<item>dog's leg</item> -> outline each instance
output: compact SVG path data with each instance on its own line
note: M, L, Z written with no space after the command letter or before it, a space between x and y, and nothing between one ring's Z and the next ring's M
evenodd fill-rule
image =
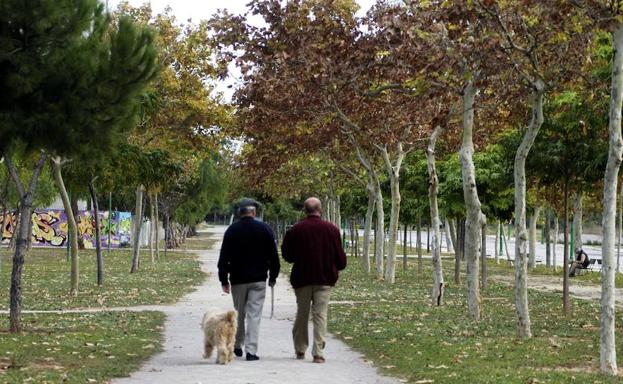
M227 352L223 347L222 345L217 348L217 358L216 363L219 364L227 364L229 361L227 357Z
M233 335L229 338L227 345L227 350L228 360L231 361L232 361L234 357L233 348L234 350L235 338L234 336L235 332L231 334Z
M204 341L204 356L202 356L206 359L210 357L212 353L213 349L213 346L211 342L207 339L205 340Z

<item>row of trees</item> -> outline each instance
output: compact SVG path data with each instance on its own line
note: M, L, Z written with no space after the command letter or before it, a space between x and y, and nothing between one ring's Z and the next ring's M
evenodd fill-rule
M249 147L243 160L256 180L294 172L293 159L306 165L305 169L329 179L327 167L349 176L346 185L360 185L368 194L363 252L364 265L369 269L372 218L376 216L375 274L389 283L394 283L403 168L411 153L426 153L428 202L433 231L432 250L434 271L431 297L436 305L442 305L444 284L440 255L438 159L458 151L465 222L464 256L467 262L468 311L474 320L480 320L479 264L482 229L486 223L482 202L487 202L489 219L503 219L502 210L514 208L516 305L518 337L532 337L527 291L528 246L527 205L528 177L536 207L546 200L555 201L552 185L565 185L563 214L566 224L569 190L582 191L581 185L593 185L606 168L604 186L601 369L611 374L617 373L614 344L614 224L618 173L622 148L620 134L623 36L619 1L465 1L378 3L363 17L354 16L358 6L350 0L297 1L257 0L250 3L249 13L262 16L265 23L259 26L246 23L246 17L224 13L211 21L212 43L219 53L224 67L233 60L242 72L244 84L235 94L240 130ZM495 142L510 141L501 157L511 155L512 182L500 185L479 185L474 160L476 151L495 150ZM386 179L390 184L389 246L384 254L385 216L381 184ZM553 166L527 176L526 166L548 162ZM587 137L594 139L580 149L572 146ZM603 155L605 138L609 138L608 157ZM512 204L498 202L511 193ZM563 297L568 298L568 283L565 277ZM547 136L538 137L542 127L547 127ZM609 108L603 100L609 91ZM540 149L533 157L535 143Z
M5 1L0 4L0 86L3 96L0 102L0 149L7 177L1 178L4 189L1 200L3 210L18 209L19 224L15 234L15 249L11 279L10 332L20 331L21 284L24 255L30 242L32 207L47 203L57 192L61 196L68 220L68 235L71 246L70 295L76 295L79 289L78 270L79 239L76 220L77 199L84 198L92 202L97 232L97 280L100 285L104 283L103 258L100 246L100 225L97 212L102 202L114 191L115 207L124 208L134 205L134 249L131 272L139 269L139 236L144 215L151 218L150 243L152 261L157 257L159 217L164 219L166 245L176 245L202 219L212 206L221 204L225 191L224 160L216 149L221 138L217 126L226 125L229 112L211 92L215 69L210 63L210 49L200 43L207 38L207 26L199 24L180 25L168 11L161 15L152 15L150 7L132 8L125 2L113 13L97 0L67 1L43 1L32 4L19 1ZM150 214L144 214L144 194L149 198ZM56 188L51 192L48 186L53 182Z

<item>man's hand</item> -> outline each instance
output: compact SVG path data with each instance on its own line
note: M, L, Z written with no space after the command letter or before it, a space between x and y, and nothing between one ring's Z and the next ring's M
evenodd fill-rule
M276 282L277 281L269 281L268 284L270 288L271 286L271 288L275 286Z
M230 285L228 284L226 285L222 285L222 289L224 293L229 294L230 292Z

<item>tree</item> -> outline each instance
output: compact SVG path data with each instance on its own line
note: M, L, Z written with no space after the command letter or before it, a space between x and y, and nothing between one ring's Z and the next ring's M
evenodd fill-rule
M106 144L108 134L114 128L135 122L135 100L155 73L156 65L151 33L137 28L127 20L120 21L116 30L109 29L109 18L105 15L103 5L94 0L41 2L34 5L16 1L5 1L0 6L0 37L3 49L0 59L0 87L6 96L0 104L0 140L6 164L19 191L22 221L17 235L18 245L16 249L12 276L10 330L17 333L20 329L21 291L21 274L24 252L30 237L30 218L33 194L40 171L49 156L68 156L83 146L92 145L96 137ZM27 152L40 152L28 188L24 188L11 157L19 142L27 144ZM72 294L77 290L77 263L72 263Z

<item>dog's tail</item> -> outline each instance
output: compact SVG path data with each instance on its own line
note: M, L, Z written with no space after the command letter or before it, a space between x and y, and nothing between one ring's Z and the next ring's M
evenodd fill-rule
M204 312L203 318L200 324L200 327L203 329L205 326L207 318L211 315L209 314L211 313L207 312L205 314Z
M235 322L237 319L237 313L235 310L231 310L227 312L226 316L228 321L233 322Z

